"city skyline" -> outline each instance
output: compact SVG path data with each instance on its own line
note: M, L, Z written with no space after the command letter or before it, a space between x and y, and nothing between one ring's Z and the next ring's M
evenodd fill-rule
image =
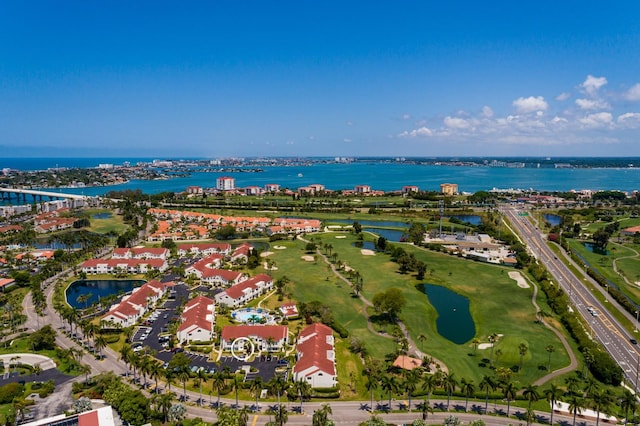
M406 2L392 6L381 2L309 5L291 2L228 4L192 3L178 7L166 2L102 5L74 2L61 5L51 2L5 4L0 19L2 38L13 41L0 47L0 144L4 157L137 156L221 157L226 156L522 156L640 156L637 140L640 127L640 70L638 17L640 4L628 1L602 7L576 2L536 3L536 7L500 2L488 6L465 1L452 4Z

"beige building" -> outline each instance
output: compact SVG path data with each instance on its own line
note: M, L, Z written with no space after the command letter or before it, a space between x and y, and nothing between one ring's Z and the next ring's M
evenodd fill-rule
M448 183L444 183L440 185L440 192L445 195L457 195L458 193L458 185L456 184Z

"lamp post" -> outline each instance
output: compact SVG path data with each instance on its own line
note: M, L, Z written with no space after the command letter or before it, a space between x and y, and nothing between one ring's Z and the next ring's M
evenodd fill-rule
M638 325L639 315L640 311L636 310L635 312L636 316L636 321L634 333L637 333L638 331Z

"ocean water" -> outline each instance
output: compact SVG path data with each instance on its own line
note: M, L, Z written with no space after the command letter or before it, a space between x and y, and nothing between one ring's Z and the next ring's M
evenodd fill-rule
M282 188L294 189L312 184L322 184L330 190L351 189L357 185L370 185L372 189L388 191L399 190L406 185L416 185L422 190L439 191L440 183L457 183L460 191L469 193L496 188L534 189L541 191L563 191L587 189L598 190L619 190L629 192L640 189L640 168L512 168L426 165L394 163L358 163L345 164L314 164L307 166L264 166L261 173L217 173L195 172L188 177L149 181L133 181L118 186L65 189L60 192L88 195L101 195L110 190L139 189L150 194L166 191L182 192L189 186L215 187L216 178L224 175L236 178L236 187L261 186L271 183L280 184ZM25 170L44 169L52 167L94 167L101 163L121 164L125 161L135 162L153 160L140 158L100 159L80 158L68 159L54 158L50 159L0 159L0 168L7 167Z

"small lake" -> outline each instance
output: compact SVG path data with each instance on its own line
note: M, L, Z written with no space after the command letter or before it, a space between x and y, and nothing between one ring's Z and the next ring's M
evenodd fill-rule
M69 245L64 244L57 240L50 241L44 240L36 240L34 247L39 250L56 250L60 249L64 250L73 249L79 249L83 246L79 243L75 243L69 246Z
M383 229L376 228L374 229L368 229L366 230L384 238L388 241L394 242L398 242L402 241L402 239L404 232L399 230Z
M562 218L561 216L553 214L543 214L544 219L549 225L554 226L560 225Z
M110 212L103 212L101 213L97 213L93 215L92 216L93 219L107 219L112 217L112 213Z
M68 288L66 292L67 301L69 305L75 308L82 309L93 304L98 302L104 296L123 294L129 292L134 288L143 284L145 280L79 280L73 282ZM81 296L87 294L91 294L86 303L79 303L77 299Z
M474 337L476 332L474 323L469 310L469 300L445 287L429 284L421 284L422 288L432 305L436 310L438 314L436 321L437 330L440 335L457 344L463 344L469 341Z
M353 246L361 249L365 249L374 251L378 251L374 243L375 242L367 241L357 241L352 244Z
M594 244L589 242L585 242L584 245L587 250L593 253L601 255L609 255L610 253L608 250L604 249L604 250L595 246Z
M463 223L468 223L475 226L482 224L482 220L481 216L475 215L452 215L446 217L456 219Z
M361 220L334 219L325 221L330 224L332 223L341 224L351 225L355 222L357 222L364 227L377 227L404 228L408 228L409 224L404 222L396 221L383 221Z

